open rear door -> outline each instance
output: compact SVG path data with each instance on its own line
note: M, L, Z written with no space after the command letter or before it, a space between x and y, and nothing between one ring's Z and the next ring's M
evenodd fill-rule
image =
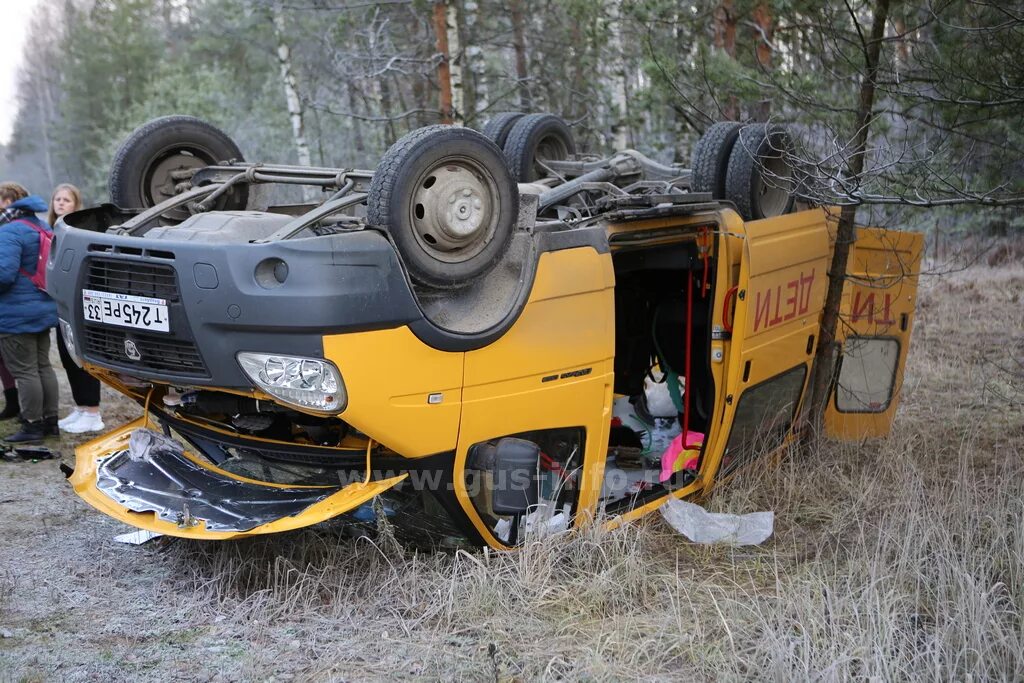
M837 339L841 344L838 372L825 415L826 433L831 437L855 440L888 435L898 402L913 323L924 236L919 233L893 231L876 228L859 228L849 259Z

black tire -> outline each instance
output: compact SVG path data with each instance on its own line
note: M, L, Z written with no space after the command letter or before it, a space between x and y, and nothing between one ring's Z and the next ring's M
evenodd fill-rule
M526 114L519 112L501 112L490 118L480 132L491 140L502 150L509 133L517 121Z
M746 220L757 220L792 212L795 198L793 169L791 165L792 145L784 128L762 124L751 124L742 129L730 156L726 182L726 199L734 203L740 215Z
M149 208L175 195L176 180L170 177L170 171L199 168L229 161L244 161L242 153L230 137L215 126L191 116L173 115L153 119L132 132L115 152L108 183L112 203L123 208ZM245 209L248 197L248 187L243 184L234 187L217 202L215 210ZM182 207L172 218L183 219L190 214Z
M506 252L514 231L518 215L518 189L497 146L482 134L469 128L435 125L413 131L397 141L385 154L373 175L367 195L367 220L370 225L386 229L391 236L412 279L419 284L434 288L451 288L468 282L490 270Z
M538 113L525 115L515 122L507 137L503 149L508 166L517 182L530 182L546 175L537 165L537 161L545 159L560 160L575 154L576 150L575 142L571 131L563 119L552 114Z
M713 199L726 199L726 178L730 154L743 125L737 122L727 121L713 124L698 141L694 151L691 168L692 172L691 189L695 192L711 192Z

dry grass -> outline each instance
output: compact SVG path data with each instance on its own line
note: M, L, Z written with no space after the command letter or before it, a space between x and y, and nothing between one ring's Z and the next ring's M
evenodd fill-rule
M1018 680L1024 677L1024 437L1021 364L1024 354L1024 269L981 268L924 282L904 401L892 438L859 445L824 444L815 453L794 455L777 467L747 472L711 501L712 508L737 512L775 510L776 536L762 547L737 549L688 545L657 518L613 532L590 531L562 539L542 539L513 554L411 554L386 540L346 540L330 525L285 536L220 545L166 540L131 549L109 542L118 527L86 509L54 480L39 484L42 464L5 471L0 499L32 497L0 508L15 527L0 551L0 621L10 637L0 640L0 679L25 680L323 680L749 679Z

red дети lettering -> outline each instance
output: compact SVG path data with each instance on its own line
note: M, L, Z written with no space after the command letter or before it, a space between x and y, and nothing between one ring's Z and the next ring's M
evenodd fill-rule
M770 328L808 312L810 307L811 292L815 277L815 268L808 273L800 272L798 277L781 285L756 292L754 310L754 332Z

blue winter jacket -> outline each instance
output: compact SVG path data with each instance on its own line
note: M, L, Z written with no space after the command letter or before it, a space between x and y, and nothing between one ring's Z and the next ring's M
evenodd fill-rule
M39 333L57 325L57 314L56 305L46 293L39 290L22 271L31 274L35 273L39 252L39 234L30 227L19 222L8 222L0 226L0 335ZM47 211L47 204L42 198L33 195L12 203L10 208L23 207L34 212ZM19 219L32 222L49 231L49 226L34 216L26 216Z

